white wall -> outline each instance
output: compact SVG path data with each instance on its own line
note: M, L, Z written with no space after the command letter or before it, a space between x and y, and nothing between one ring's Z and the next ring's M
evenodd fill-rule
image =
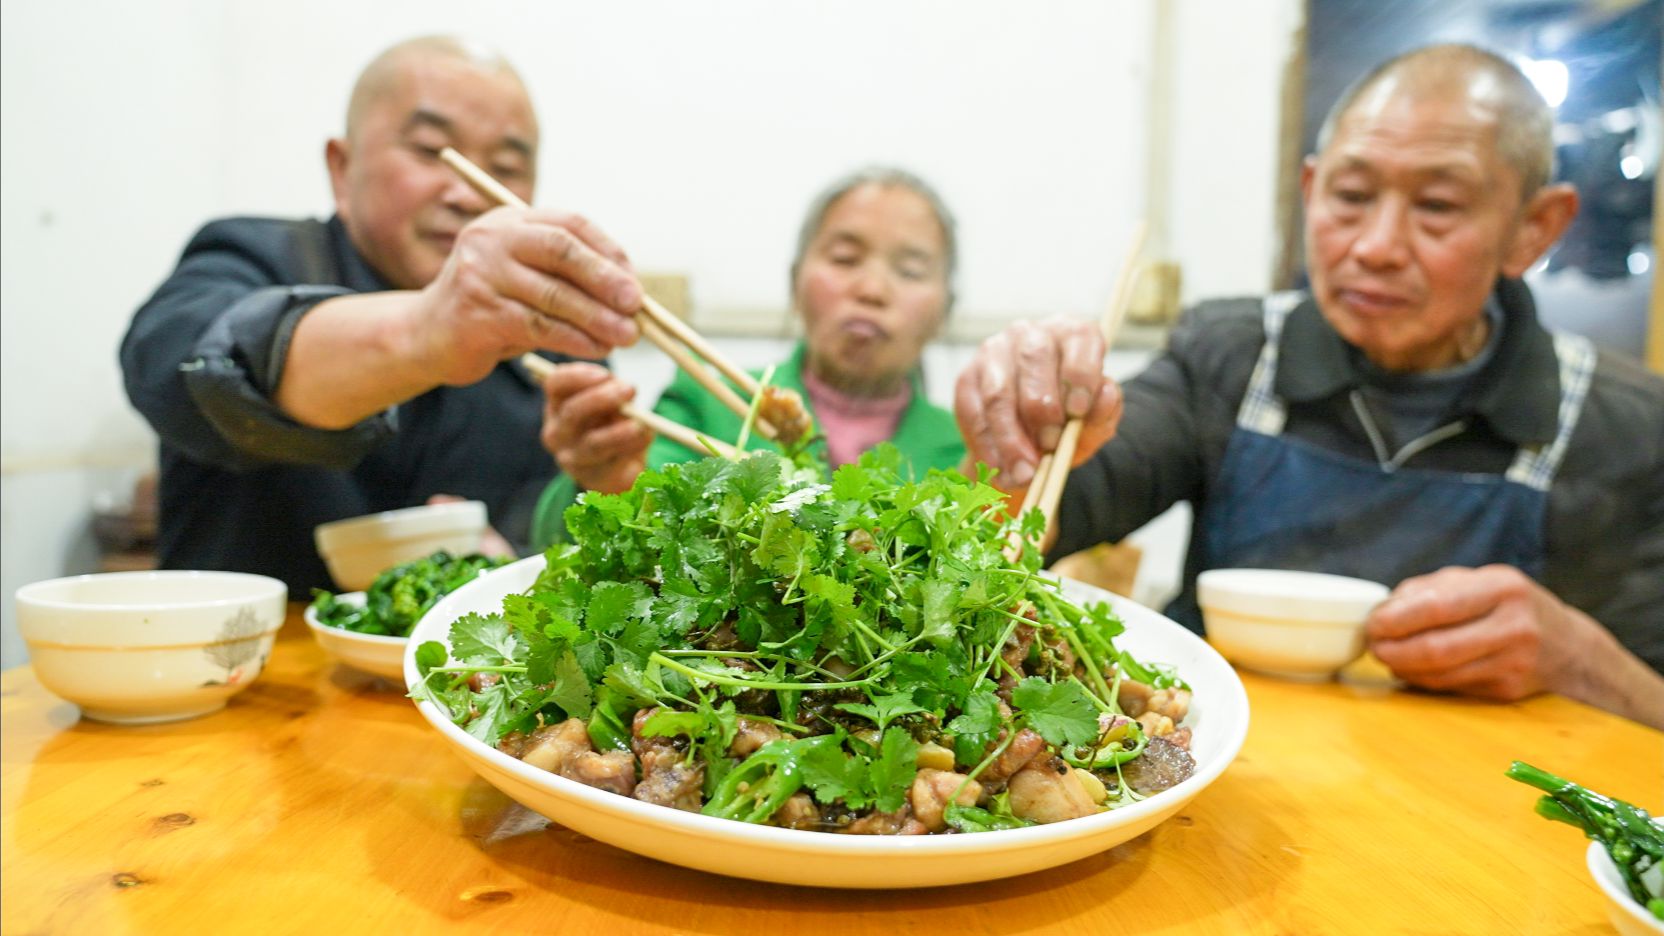
M167 272L188 234L208 217L240 213L327 214L322 142L338 130L354 74L378 49L412 34L460 30L500 46L522 69L544 123L540 202L584 210L622 241L642 268L689 273L698 316L730 315L777 322L795 225L809 196L834 175L868 161L900 162L932 179L960 215L963 243L960 317L971 321L1052 312L1095 316L1143 203L1146 158L1175 158L1174 256L1186 265L1188 294L1263 290L1271 267L1277 82L1298 0L1174 1L1179 18L1175 153L1148 154L1144 141L1153 0L1056 0L1030 5L884 0L809 5L756 0L515 3L443 0L379 3L154 0L141 4L9 0L0 10L0 354L0 479L0 637L4 665L21 661L10 595L23 582L91 568L88 504L97 491L122 493L152 457L149 430L125 405L114 355L129 314Z

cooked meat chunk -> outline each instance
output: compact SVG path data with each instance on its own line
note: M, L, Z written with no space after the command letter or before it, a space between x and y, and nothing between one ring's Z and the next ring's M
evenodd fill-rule
M1191 701L1191 691L1182 688L1158 689L1150 697L1146 707L1148 711L1156 712L1169 718L1175 723L1182 722L1188 713Z
M1146 735L1153 738L1170 734L1176 729L1173 720L1167 716L1152 710L1148 710L1138 716L1137 720L1142 727Z
M901 809L891 812L875 812L851 822L841 830L846 834L867 835L906 835L927 834L928 830L922 823L911 815L910 807L904 805Z
M1143 795L1148 795L1168 789L1188 778L1195 772L1195 762L1189 752L1164 738L1151 738L1144 753L1121 768L1121 774L1130 788Z
M536 730L526 741L520 757L525 763L557 774L570 761L585 752L593 752L585 722L580 719L572 718L555 725L546 725Z
M639 800L693 812L699 811L702 805L704 773L703 765L688 765L685 741L677 738L644 736L641 729L657 708L638 710L632 724L632 750L640 761L641 778L632 795Z
M946 828L945 810L956 789L960 793L954 801L963 806L973 806L981 797L982 785L974 779L967 782L965 775L953 772L931 769L920 769L909 791L909 802L914 816L931 832L938 832Z
M1029 729L1025 728L1020 730L1005 751L988 766L979 777L986 787L996 787L1014 775L1038 755L1045 747L1045 742L1038 734Z
M1128 717L1136 718L1141 715L1148 709L1150 700L1155 691L1149 685L1129 680L1123 680L1119 686L1118 695L1118 702L1121 709Z
M772 724L742 717L737 720L737 729L736 734L728 749L729 755L740 758L746 758L768 742L782 738L782 732Z
M821 823L820 811L808 794L800 792L791 796L770 819L771 823L778 826L795 829L812 830L818 828Z
M782 444L791 445L810 433L814 427L800 396L794 391L770 385L763 387L757 407L757 418L767 422L775 428L778 439Z
M1052 756L1033 760L1011 778L1009 785L1011 811L1014 815L1040 823L1049 823L1087 816L1097 811L1090 793L1061 759Z
M571 759L559 769L560 775L584 784L624 796L630 796L636 787L636 759L627 752L613 751L603 754L592 751L586 751Z

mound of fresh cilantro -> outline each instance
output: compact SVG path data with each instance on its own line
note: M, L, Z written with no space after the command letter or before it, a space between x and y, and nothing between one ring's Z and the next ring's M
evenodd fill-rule
M884 445L830 479L767 452L733 462L714 457L643 473L630 491L616 495L586 494L565 516L574 543L552 548L533 588L505 598L501 614L465 616L453 623L446 646L428 641L416 653L423 680L411 694L442 707L473 736L487 743L569 718L584 719L597 750L629 750L631 720L642 708L658 708L643 733L686 738L689 755L705 764L705 813L761 823L799 789L852 813L899 809L916 772L921 742L951 748L958 770L973 775L988 766L1021 727L1032 729L1057 751L1093 754L1101 713L1119 713L1115 681L1124 677L1159 686L1182 685L1168 669L1141 665L1114 647L1123 625L1106 604L1075 605L1039 572L1038 513L1022 518L1023 557L1010 559L1004 494L981 480L939 470L916 482L902 478L899 453ZM1021 677L1000 654L1022 624L1036 624L1052 647L1064 643L1081 666ZM784 735L741 762L727 755L741 717L775 725ZM996 799L993 810L949 807L949 821L964 832L1023 825ZM1009 705L996 693L1004 676Z

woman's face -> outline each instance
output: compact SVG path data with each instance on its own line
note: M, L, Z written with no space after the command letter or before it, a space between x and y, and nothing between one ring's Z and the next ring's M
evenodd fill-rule
M817 377L842 391L858 395L878 396L896 392L918 362L926 343L936 334L945 315L948 295L945 249L942 228L927 199L905 187L867 183L848 191L831 206L800 264L794 286L794 303L805 324L808 366Z

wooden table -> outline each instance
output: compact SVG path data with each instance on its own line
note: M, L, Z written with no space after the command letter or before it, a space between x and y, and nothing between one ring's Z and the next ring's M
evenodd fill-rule
M1253 712L1247 743L1230 769L1178 816L1130 843L1055 871L991 883L905 892L835 892L726 879L646 860L550 825L494 791L445 748L397 687L335 664L321 653L301 624L296 607L264 674L221 713L170 725L119 728L79 719L77 708L46 693L25 666L0 677L0 866L0 929L6 933L237 932L373 933L447 931L713 934L1113 932L1234 933L1609 933L1600 896L1584 870L1582 837L1533 815L1534 792L1502 776L1511 759L1524 759L1657 811L1664 796L1664 735L1557 697L1497 705L1340 684L1302 685L1244 674Z

